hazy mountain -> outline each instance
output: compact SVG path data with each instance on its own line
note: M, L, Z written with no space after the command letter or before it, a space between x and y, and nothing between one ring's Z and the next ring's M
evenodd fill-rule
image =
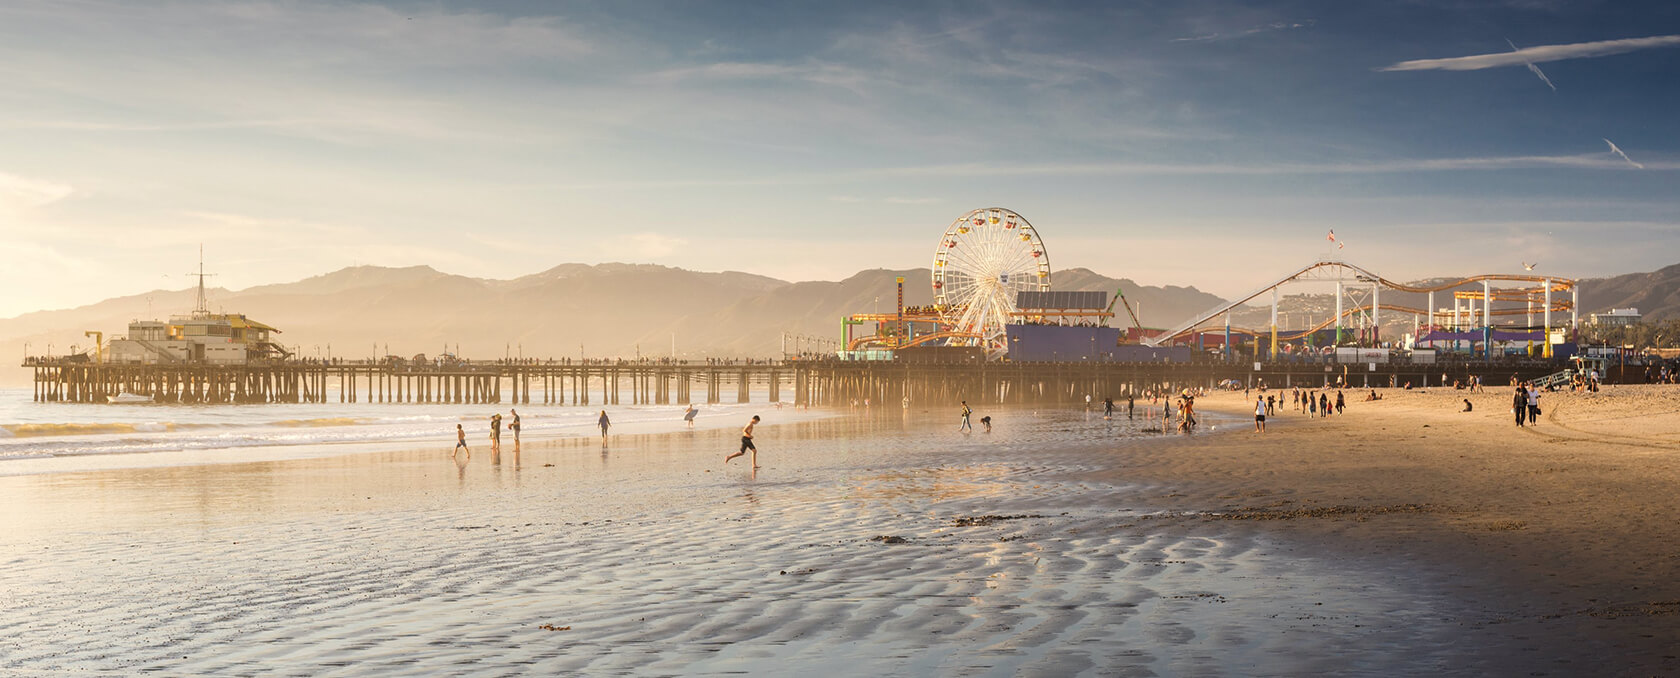
M1648 273L1637 273L1581 281L1581 313L1584 322L1588 313L1602 313L1614 308L1637 307L1647 321L1680 317L1680 263Z
M868 270L839 281L788 282L740 272L697 272L661 266L626 264L567 264L510 280L488 280L448 274L423 266L400 268L356 266L290 283L264 285L238 291L213 288L206 291L212 310L240 313L282 329L276 340L302 354L361 358L388 353L403 355L457 350L470 357L500 357L506 354L546 357L668 355L675 349L683 357L778 355L783 332L833 340L839 337L843 315L892 309L896 302L895 276L904 276L906 305L931 304L930 270ZM109 337L123 335L131 319L161 319L193 309L195 290L159 291L111 299L74 309L38 312L0 321L0 355L23 356L26 341L32 355L67 353L72 345L84 351L94 343L82 331L101 330ZM1122 285L1134 307L1141 302L1144 322L1155 327L1176 323L1221 301L1194 288L1141 286L1078 268L1053 274L1056 289L1112 291ZM0 367L0 383L27 383L28 373L11 361ZM1118 324L1129 324L1122 311Z

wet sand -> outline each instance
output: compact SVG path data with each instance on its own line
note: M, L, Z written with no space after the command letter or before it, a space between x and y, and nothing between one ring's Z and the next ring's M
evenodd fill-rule
M1676 670L1659 647L1677 625L1658 603L1672 601L1676 546L1665 512L1625 496L1674 488L1675 470L1662 451L1611 444L1595 400L1553 407L1558 433L1512 433L1503 417L1439 414L1435 395L1401 394L1324 421L1287 416L1262 437L1235 416L1194 437L1127 437L1150 420L1108 421L1076 411L994 411L995 434L956 435L951 413L887 412L759 428L762 470L721 463L736 441L732 430L539 441L458 465L445 447L306 459L0 477L0 672L219 675L817 674L822 675L1514 675L1647 674ZM1242 409L1236 396L1220 396L1204 407ZM1481 439L1444 449L1432 440Z

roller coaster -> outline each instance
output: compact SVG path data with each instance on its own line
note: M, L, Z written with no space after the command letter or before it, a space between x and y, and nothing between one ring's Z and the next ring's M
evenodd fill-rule
M1279 342L1301 338L1334 325L1340 331L1344 320L1353 317L1366 317L1373 328L1379 324L1379 313L1385 310L1418 318L1429 317L1428 325L1436 325L1438 316L1451 315L1454 324L1475 326L1475 318L1479 316L1483 327L1488 327L1492 316L1543 314L1543 329L1550 333L1553 312L1569 312L1571 327L1578 322L1578 287L1575 279L1527 274L1486 274L1471 276L1436 285L1415 285L1395 282L1357 265L1341 260L1321 259L1256 289L1251 293L1215 307L1177 326L1144 340L1145 345L1157 346L1173 342L1193 333L1210 321L1225 315L1225 331L1234 334L1271 337L1271 357L1276 358ZM1296 283L1334 283L1336 287L1336 312L1327 319L1311 329L1280 332L1277 326L1280 288ZM1271 297L1270 325L1264 330L1230 327L1230 313L1267 294ZM1428 295L1427 309L1380 303L1380 292L1384 290ZM1370 287L1372 302L1350 308L1344 308L1345 288L1349 283ZM1435 293L1452 291L1454 306L1451 311L1438 310L1435 304ZM1525 303L1524 307L1493 308L1495 301ZM1483 289L1457 289L1480 282ZM1545 355L1550 358L1550 344L1543 341ZM1495 282L1518 285L1493 288ZM1470 302L1461 309L1459 301ZM1481 309L1475 307L1475 301L1481 301Z

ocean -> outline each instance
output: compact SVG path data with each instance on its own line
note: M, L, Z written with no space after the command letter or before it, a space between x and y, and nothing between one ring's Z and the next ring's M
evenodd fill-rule
M36 403L28 389L0 389L0 475L118 467L239 462L321 456L403 447L437 446L446 450L454 446L456 424L466 427L469 446L488 445L491 415L502 414L504 443L512 441L510 409L519 409L524 440L598 435L597 423L601 410L606 410L616 434L680 429L684 405L634 405L578 406L490 404L401 404L359 403L203 405ZM768 402L767 392L753 393L754 402L697 405L696 428L739 427L754 414L776 413L775 419L786 422L815 416ZM74 459L74 463L39 461Z

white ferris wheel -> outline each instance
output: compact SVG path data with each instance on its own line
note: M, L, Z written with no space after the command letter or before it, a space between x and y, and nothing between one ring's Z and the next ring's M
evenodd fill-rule
M1036 230L1016 212L1002 208L976 209L954 221L947 229L936 248L932 270L932 283L936 308L951 330L964 335L951 340L952 345L983 346L992 357L1006 352L1004 325L1014 321L1012 315L1016 309L1016 293L1020 291L1048 291L1050 287L1050 269L1046 250Z

